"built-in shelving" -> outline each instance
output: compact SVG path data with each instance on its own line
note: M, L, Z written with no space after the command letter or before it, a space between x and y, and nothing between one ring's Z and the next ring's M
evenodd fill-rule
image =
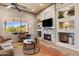
M56 19L57 19L56 26L57 26L57 36L58 36L58 42L60 38L59 36L61 35L59 33L67 33L68 36L70 33L73 33L74 35L73 36L75 37L75 34L74 33L75 33L75 5L74 4L60 4L59 7L56 8L57 11L56 11L57 15L56 15ZM64 41L65 38L62 37ZM67 44L66 42L65 44ZM64 7L63 7L64 6ZM59 7L60 7L60 8ZM62 7L62 8L61 8ZM75 40L75 39L74 39ZM62 42L61 42L62 43Z

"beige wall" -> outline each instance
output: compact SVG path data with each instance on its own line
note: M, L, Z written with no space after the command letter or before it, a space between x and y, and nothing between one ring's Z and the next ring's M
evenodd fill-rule
M8 34L5 34L4 29L4 21L6 21L16 19L22 19L22 21L26 21L26 20L30 23L31 27L30 31L34 38L35 35L36 37L35 24L35 15L29 13L21 12L18 11L14 9L6 9L6 7L2 6L0 6L0 32L1 36L2 34L6 35Z

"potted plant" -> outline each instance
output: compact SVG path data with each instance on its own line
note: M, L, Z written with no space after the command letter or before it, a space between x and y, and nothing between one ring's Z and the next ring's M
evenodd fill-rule
M64 18L64 12L63 11L59 11L58 16L58 18Z

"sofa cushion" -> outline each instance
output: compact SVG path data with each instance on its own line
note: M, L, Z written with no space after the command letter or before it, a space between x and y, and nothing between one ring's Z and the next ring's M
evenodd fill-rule
M0 36L0 43L4 42L5 38L2 36Z
M11 40L11 38L5 38L4 41Z
M0 45L0 50L2 50L3 49Z
M1 44L0 44L4 50L11 49L13 49L13 47L12 43L9 43L5 42Z
M2 43L2 39L0 37L0 43Z
M11 38L5 38L2 36L0 36L0 43L7 41L11 42L10 41L12 42Z
M0 50L0 56L13 56L14 54L14 53L13 49L9 49L7 50Z

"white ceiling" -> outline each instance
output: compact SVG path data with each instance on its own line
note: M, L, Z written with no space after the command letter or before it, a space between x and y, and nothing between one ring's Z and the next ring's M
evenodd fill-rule
M27 8L18 7L21 9L31 13L35 14L43 10L53 4L51 3L41 3L43 4L39 3L17 3L20 5L25 7ZM8 6L9 5L11 4L8 3L1 3ZM40 7L40 5L41 5L41 6Z

